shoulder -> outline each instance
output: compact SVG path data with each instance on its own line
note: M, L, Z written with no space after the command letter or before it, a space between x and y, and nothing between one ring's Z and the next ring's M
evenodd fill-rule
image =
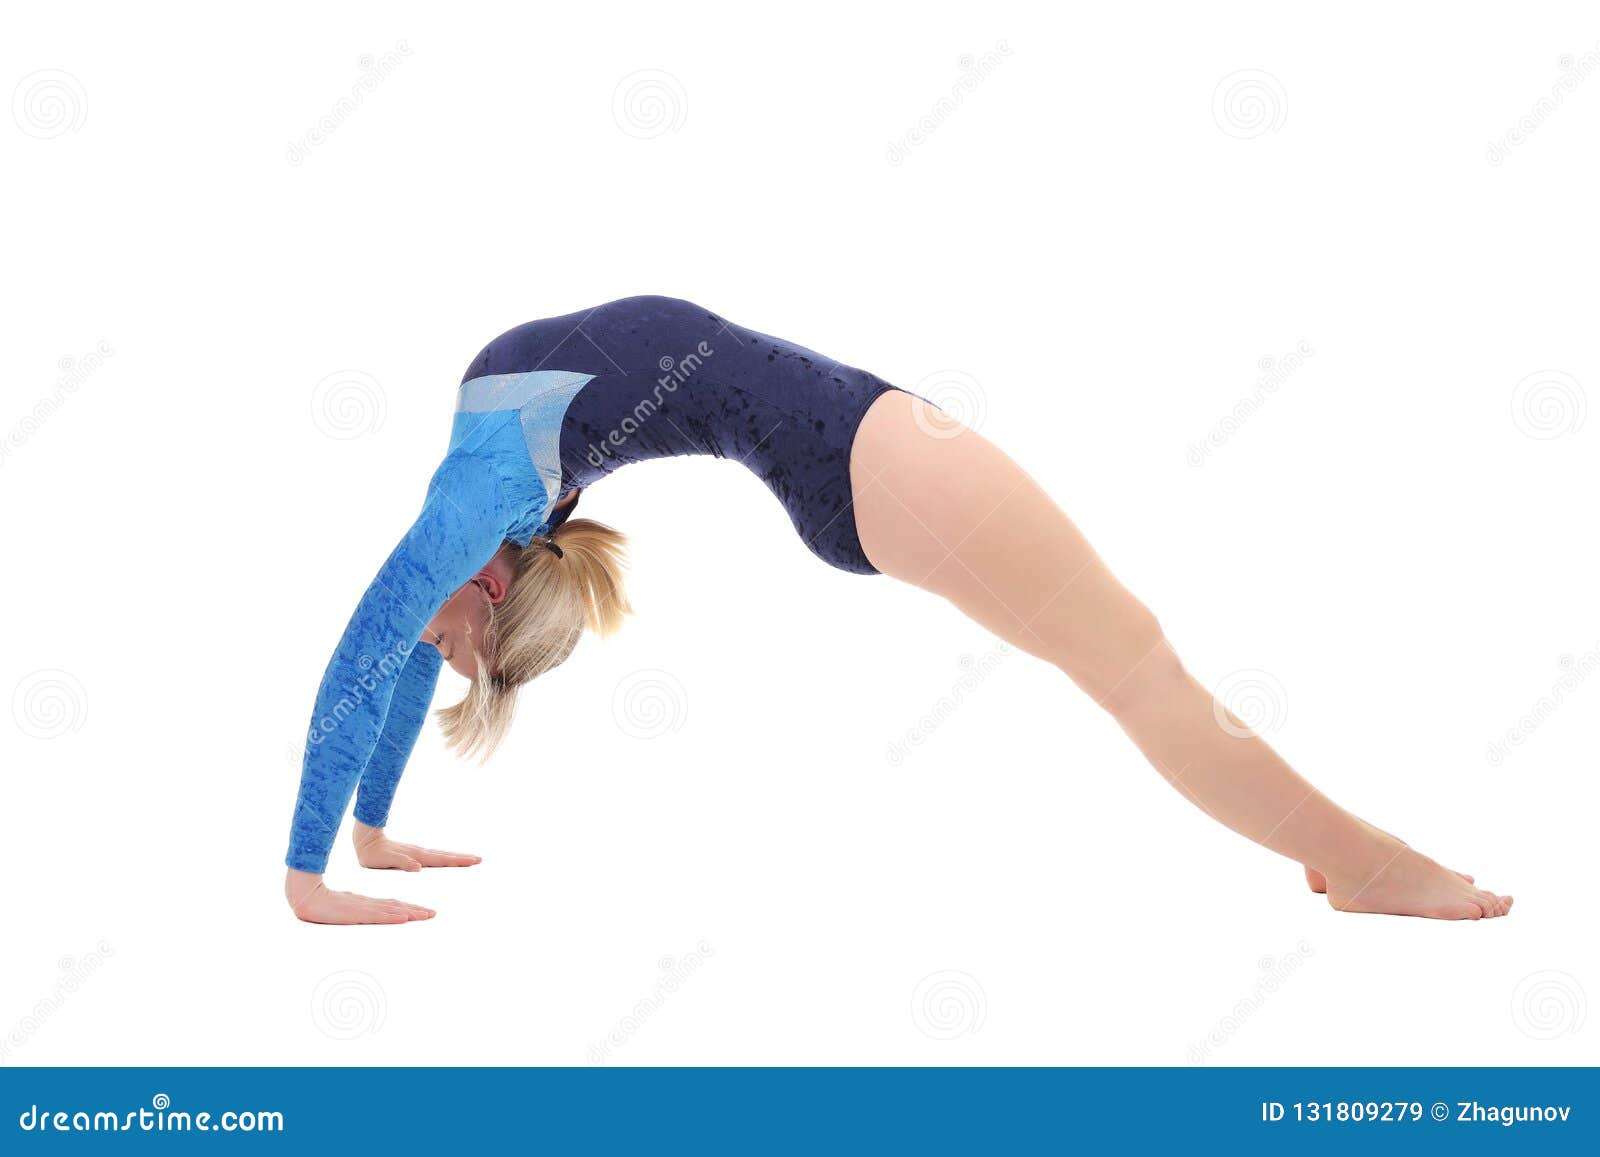
M443 459L429 481L426 505L457 516L466 521L503 521L509 512L500 472L490 460L476 454L460 451L453 451Z

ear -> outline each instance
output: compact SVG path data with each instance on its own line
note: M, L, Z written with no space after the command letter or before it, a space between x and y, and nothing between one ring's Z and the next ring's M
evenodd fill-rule
M492 564L479 572L473 580L485 594L491 604L496 605L502 602L508 592L507 576L501 573L502 569Z
M500 604L508 594L510 584L515 573L515 558L518 551L509 544L503 544L501 548L489 562L475 575L473 580L485 593L491 604Z

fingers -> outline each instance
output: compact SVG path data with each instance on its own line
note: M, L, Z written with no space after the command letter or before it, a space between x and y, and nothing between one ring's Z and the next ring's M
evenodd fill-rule
M417 848L413 854L423 867L462 867L475 865L481 862L480 856L423 848Z
M434 910L420 906L396 900L373 901L376 906L376 910L386 917L393 918L392 922L404 922L430 919L436 914ZM388 918L381 922L391 922Z
M462 867L475 865L481 862L481 857L475 855L445 851L408 844L391 843L389 847L396 852L405 855L422 867Z
M436 914L432 909L391 898L372 898L351 893L324 891L312 897L294 910L301 920L314 923L343 925L364 924L396 924L433 918Z

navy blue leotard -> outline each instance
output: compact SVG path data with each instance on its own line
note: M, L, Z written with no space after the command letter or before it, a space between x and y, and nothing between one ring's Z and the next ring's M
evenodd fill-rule
M754 471L781 501L806 545L830 565L855 573L877 573L861 548L851 504L849 454L856 429L873 400L892 386L869 374L782 340L736 326L697 305L666 297L636 297L517 327L495 339L471 362L460 387L448 453L431 479L422 511L367 588L331 659L315 701L287 859L290 868L321 873L347 805L359 782L355 814L362 823L384 827L393 794L429 707L442 663L438 648L418 642L427 622L508 540L523 546L566 516L553 513L559 501L626 464L665 456L704 454L736 459Z

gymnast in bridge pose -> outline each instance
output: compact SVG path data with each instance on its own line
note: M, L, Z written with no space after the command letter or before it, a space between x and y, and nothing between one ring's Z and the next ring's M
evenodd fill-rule
M625 464L673 455L708 454L738 459L773 490L812 553L846 572L887 575L943 597L1008 643L1054 664L1115 719L1157 770L1207 815L1303 867L1311 888L1339 910L1462 920L1505 915L1513 904L1336 805L1226 711L1185 669L1153 614L1121 584L1065 514L1020 467L990 442L913 394L792 343L743 328L687 301L638 296L517 327L491 342L468 367L459 390L449 451L433 476L420 513L368 587L332 657L316 699L290 838L286 895L297 917L318 923L402 923L435 915L419 905L330 890L322 882L328 856L353 793L355 852L364 867L410 870L475 864L478 858L398 842L387 835L389 806L446 662L471 683L462 701L439 712L447 741L465 753L488 753L506 732L518 688L567 659L584 630L613 632L628 611L622 580L622 535L594 521L568 518L582 490Z

